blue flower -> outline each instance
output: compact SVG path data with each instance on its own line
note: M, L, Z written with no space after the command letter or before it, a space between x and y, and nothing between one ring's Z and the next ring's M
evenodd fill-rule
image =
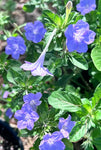
M23 105L21 109L22 110L17 110L15 113L14 117L18 120L17 125L19 129L23 129L27 128L28 130L32 130L34 126L34 122L35 122L39 119L39 115L28 106L30 105Z
M16 37L9 37L7 40L7 45L5 49L5 53L8 55L12 55L12 59L13 58L17 60L19 59L20 53L21 55L25 53L26 49L26 46L24 41L22 37L18 36Z
M35 112L38 105L39 106L41 103L41 101L39 101L42 96L43 95L39 92L35 94L31 93L27 94L29 95L25 95L24 94L23 99L26 104L27 105L29 105Z
M45 56L46 52L43 51L38 59L35 63L31 63L26 61L24 62L26 63L21 66L22 69L31 71L31 74L34 76L43 76L48 75L53 76L53 74L49 72L49 70L43 66Z
M79 53L83 53L87 52L88 48L88 46L87 45L92 43L94 40L96 33L93 31L89 29L89 25L88 23L81 20L79 20L76 24L72 24L68 26L65 32L66 40L66 44L69 52L77 51Z
M96 9L96 5L95 0L80 0L80 3L76 5L77 10L80 12L81 12L82 15L84 15Z
M5 115L6 114L7 117L8 115L9 119L12 117L13 113L11 109L12 108L8 108L6 111Z
M65 145L64 144L61 140L63 138L62 134L58 131L55 132L51 134L46 134L43 138L43 139L40 144L39 146L39 150L64 150L65 149Z
M44 27L44 25L39 21L35 21L33 25L33 23L27 23L25 27L24 28L26 32L25 31L25 35L27 39L27 40L32 41L35 43L37 43L41 41L45 34L46 30Z
M69 115L67 119L61 118L60 117L59 122L58 129L59 127L61 134L62 132L63 137L69 139L69 134L74 126L75 125L75 121L71 121L71 116Z

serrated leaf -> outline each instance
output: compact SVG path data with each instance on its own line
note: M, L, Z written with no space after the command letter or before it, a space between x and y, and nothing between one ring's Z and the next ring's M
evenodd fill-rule
M24 72L19 72L12 69L9 69L7 73L7 80L12 83L16 85L19 85L17 84L24 86L25 85L24 81L25 79Z
M81 104L81 100L77 97L72 94L61 91L57 91L53 92L49 97L48 100L49 104L53 106L55 108L63 110L66 110L70 112L75 112L81 110L80 106Z
M68 56L70 56L69 59L71 62L73 64L79 68L84 70L88 70L88 64L85 58L81 55L77 53L73 53Z
M83 138L83 136L87 133L88 129L91 127L90 121L86 119L82 121L78 121L74 127L73 128L69 136L71 142L76 142L82 138Z
M101 71L101 47L96 47L92 50L91 55L91 57L96 68L100 71Z
M43 13L43 17L47 19L52 23L56 25L61 26L62 22L62 18L56 14L55 14L49 10L44 10Z

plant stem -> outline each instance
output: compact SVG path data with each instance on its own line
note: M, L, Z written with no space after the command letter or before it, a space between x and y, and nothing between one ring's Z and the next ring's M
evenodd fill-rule
M47 52L47 50L53 38L56 33L57 29L55 28L52 33L49 40L44 49L43 52Z

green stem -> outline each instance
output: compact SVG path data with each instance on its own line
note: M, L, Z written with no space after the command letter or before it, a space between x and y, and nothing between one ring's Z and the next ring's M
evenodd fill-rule
M49 40L44 49L43 52L47 52L49 46L53 38L56 33L57 29L55 28L52 33Z
M91 91L92 91L91 87L89 85L86 80L85 80L81 74L80 75L80 76L82 80L90 92Z

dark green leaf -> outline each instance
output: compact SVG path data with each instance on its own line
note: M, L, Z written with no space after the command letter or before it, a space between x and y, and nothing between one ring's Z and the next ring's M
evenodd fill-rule
M71 142L70 143L68 139L62 139L62 140L64 143L66 147L65 146L65 150L73 150L73 144Z
M79 68L83 69L84 70L88 70L88 64L85 58L81 55L77 53L72 53L68 56L71 56L69 58L72 63L73 64Z

